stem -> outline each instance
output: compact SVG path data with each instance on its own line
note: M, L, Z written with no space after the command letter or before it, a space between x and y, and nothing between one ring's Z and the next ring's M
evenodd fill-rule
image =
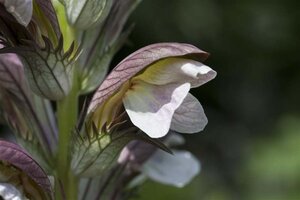
M77 77L76 70L74 70L73 87L69 94L62 100L57 102L57 113L59 132L58 152L57 157L57 172L58 178L61 182L63 187L66 199L72 199L77 200L77 181L70 167L71 157L70 159L71 137L72 132L74 129L76 124L78 112L78 82ZM60 197L57 196L58 199L64 199L62 194ZM56 193L62 193L57 191L56 191Z

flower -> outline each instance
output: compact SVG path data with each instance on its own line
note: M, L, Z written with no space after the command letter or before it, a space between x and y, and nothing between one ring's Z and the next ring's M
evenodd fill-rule
M195 97L188 93L191 87L196 87L205 83L215 77L216 72L201 63L199 63L207 58L207 53L191 45L176 43L158 43L143 48L131 54L117 65L102 83L94 95L88 108L84 131L86 139L80 141L74 148L74 155L72 161L72 168L75 173L81 176L88 177L94 176L98 173L103 172L109 168L116 158L104 155L109 154L118 155L123 148L132 140L142 140L150 143L166 151L170 151L160 141L155 139L165 136L171 130L186 133L193 133L201 131L207 123L207 120L201 105ZM141 134L142 131L147 135Z
M166 152L156 148L152 145L139 141L134 141L128 144L122 151L118 159L118 164L126 164L127 166L125 175L123 179L125 180L132 176L134 177L129 185L132 187L139 185L147 178L160 183L169 185L177 187L183 187L189 183L200 171L200 163L195 156L191 153L185 150L177 150L173 148L184 144L185 142L184 138L180 135L174 132L173 132L164 138L164 142L168 147L172 149L172 154Z
M170 129L184 133L193 133L201 131L207 123L207 119L201 105L196 98L189 94L190 88L198 87L214 78L217 75L215 71L201 63L208 57L207 53L191 45L176 43L159 43L142 48L124 59L107 77L97 91L94 96L88 110L91 118L98 128L102 128L105 124L107 130L112 125L114 120L122 111L122 104L132 123L149 136L153 138L159 138L165 136Z
M6 199L10 199L6 197L16 196L16 199L21 196L25 196L30 199L52 199L53 193L51 183L43 169L28 154L17 145L13 143L1 140L0 141L0 183L6 183L4 184L0 184L0 195Z

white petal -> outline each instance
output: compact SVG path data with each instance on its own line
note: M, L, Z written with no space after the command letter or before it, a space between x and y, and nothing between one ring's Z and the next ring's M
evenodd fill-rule
M180 105L188 93L190 87L190 83L185 83L180 85L176 84L170 84L161 86L157 86L153 85L140 81L133 83L132 88L127 91L123 99L124 106L133 124L139 128L148 135L153 138L157 138L165 136L168 132L170 128L172 118L175 111Z
M13 15L18 22L24 26L27 26L31 20L32 16L33 8L32 0L5 0L4 3L6 10Z
M142 169L143 173L147 175L151 179L160 183L172 185L178 187L182 187L189 183L192 179L194 177L199 173L200 169L200 164L198 160L189 152L185 151L173 151L174 155L169 154L160 150L158 150L144 165Z
M139 79L144 81L150 83L158 85L162 85L175 82L180 83L187 82L191 83L191 87L197 87L211 80L216 76L216 72L209 67L201 63L194 60L179 58L169 58L160 61L148 67L142 74L135 77L134 79Z
M201 105L197 99L192 95L189 93L184 100L180 107L174 113L171 125L171 129L181 133L195 133L199 132L203 130L207 124L208 121L203 109Z
M5 183L0 183L0 197L3 197L1 198L0 199L4 198L2 199L6 200L22 200L23 198L21 194L13 185Z

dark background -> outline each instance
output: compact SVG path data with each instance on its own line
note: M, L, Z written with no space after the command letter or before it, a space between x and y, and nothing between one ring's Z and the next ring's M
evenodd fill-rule
M202 49L211 53L210 58L204 63L218 72L216 79L201 87L191 91L198 98L204 107L209 120L208 127L201 133L188 136L185 148L190 150L200 159L202 166L201 174L190 184L185 189L176 189L149 181L141 190L143 194L137 199L150 200L156 199L219 200L245 199L262 200L286 200L300 199L300 74L299 64L300 24L300 5L299 1L277 0L270 1L254 0L224 1L216 0L144 0L133 14L130 20L135 26L128 43L117 56L117 61L139 48L152 43L171 41L190 43Z

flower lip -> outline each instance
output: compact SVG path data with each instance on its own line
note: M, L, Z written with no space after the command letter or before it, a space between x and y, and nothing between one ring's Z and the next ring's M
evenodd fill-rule
M158 61L166 58L177 57L182 57L202 62L206 60L209 55L207 52L203 51L192 45L187 44L183 43L157 43L145 47L133 53L120 62L107 77L100 86L94 95L91 103L88 109L88 113L92 112L100 105L111 95L120 88L121 85L134 76L142 70L154 63Z

